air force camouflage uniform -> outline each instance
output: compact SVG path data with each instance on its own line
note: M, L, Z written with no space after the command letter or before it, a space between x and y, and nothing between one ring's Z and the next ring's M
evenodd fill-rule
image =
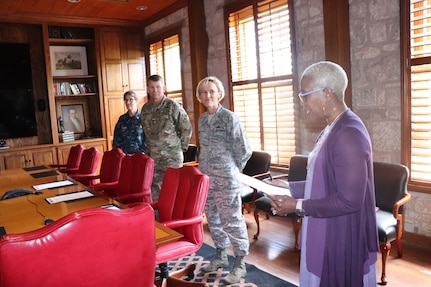
M149 101L143 107L141 113L141 119L142 127L146 137L147 153L154 161L154 174L152 186L152 200L157 201L165 172L168 167L173 167L177 168L182 166L183 162L183 151L187 150L191 136L192 130L191 124L188 116L185 110L174 100L164 97L161 103L156 105Z
M141 111L138 110L135 115L136 116L131 117L127 112L120 116L115 128L114 132L113 147L117 147L121 149L126 154L132 154L140 152L146 153L145 135L143 132L140 119Z
M199 134L200 146L199 167L201 171L210 177L210 182L209 193L205 208L205 212L213 241L218 249L227 249L232 242L235 257L242 257L248 254L249 248L249 241L245 221L242 212L242 205L240 196L241 192L241 187L237 177L239 171L243 169L252 152L245 132L237 116L232 112L219 105L217 111L209 121L210 115L206 112L199 117Z

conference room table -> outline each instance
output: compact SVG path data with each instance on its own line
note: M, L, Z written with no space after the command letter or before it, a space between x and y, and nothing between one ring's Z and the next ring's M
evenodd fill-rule
M80 210L97 207L104 208L108 208L123 209L127 207L102 193L94 190L47 166L38 166L38 167L0 171L0 198L6 192L13 189L24 189L33 192L27 195L4 200L0 200L0 232L8 234L26 232L45 227L45 220L48 218L55 221L69 214ZM156 244L157 246L180 239L183 235L157 222L156 223Z

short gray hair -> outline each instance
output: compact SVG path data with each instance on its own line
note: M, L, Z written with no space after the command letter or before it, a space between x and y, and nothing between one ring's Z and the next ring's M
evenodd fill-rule
M339 100L344 101L344 94L348 84L348 78L346 73L343 68L339 65L335 63L328 61L322 61L311 65L305 69L301 77L300 83L304 77L308 77L312 78L313 88L331 88Z

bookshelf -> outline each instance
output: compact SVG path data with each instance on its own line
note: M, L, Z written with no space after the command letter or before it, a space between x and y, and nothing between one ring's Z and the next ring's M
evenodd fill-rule
M53 130L53 139L54 143L70 142L70 136L65 142L64 131L73 131L75 140L86 139L103 138L103 134L101 112L101 97L99 91L99 83L95 35L94 27L48 26L49 61L51 68L51 72L48 78L52 87L50 97L54 104L55 122Z

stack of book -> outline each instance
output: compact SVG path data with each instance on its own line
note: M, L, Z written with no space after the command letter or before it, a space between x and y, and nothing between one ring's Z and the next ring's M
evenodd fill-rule
M66 131L62 134L63 140L63 142L70 142L75 140L74 136L74 132Z

